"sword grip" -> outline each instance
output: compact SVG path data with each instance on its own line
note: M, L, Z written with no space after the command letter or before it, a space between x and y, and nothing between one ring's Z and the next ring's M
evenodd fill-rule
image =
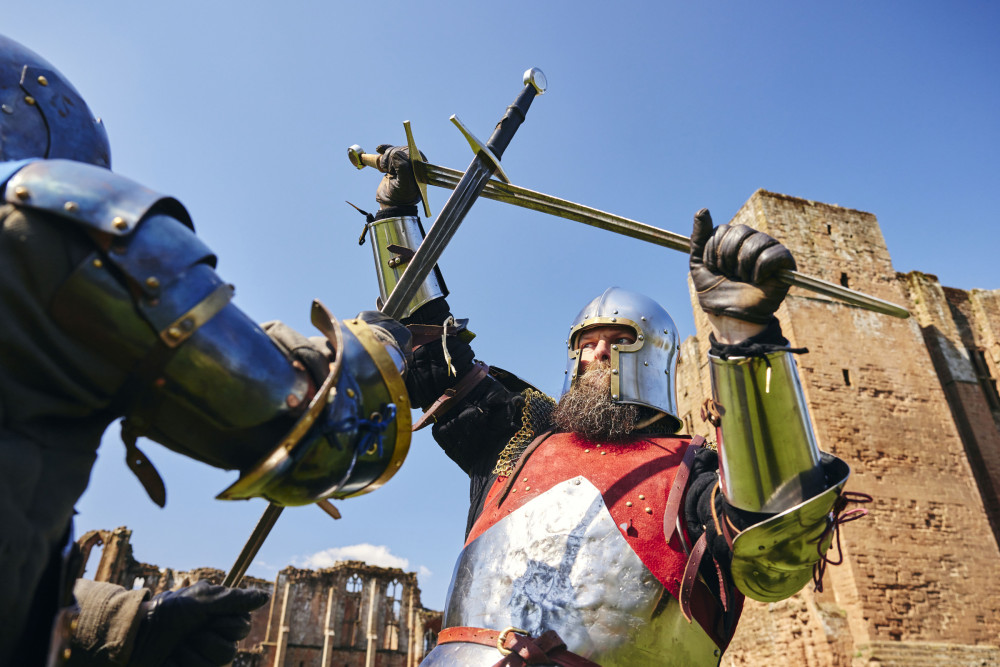
M507 107L506 113L497 125L486 145L499 160L520 126L523 122L535 96L545 91L545 79L541 71L534 68L525 73L525 87L511 105Z

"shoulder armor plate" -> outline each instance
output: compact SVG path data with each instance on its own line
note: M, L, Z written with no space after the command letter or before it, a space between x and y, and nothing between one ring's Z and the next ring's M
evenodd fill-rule
M107 234L120 237L130 234L146 214L156 207L193 229L190 217L182 205L176 200L148 189L131 180L100 167L68 160L38 160L18 170L8 181L4 196L6 201L20 206L47 211Z

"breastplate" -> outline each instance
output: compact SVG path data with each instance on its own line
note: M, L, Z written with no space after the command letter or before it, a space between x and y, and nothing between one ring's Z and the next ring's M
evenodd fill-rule
M556 630L570 650L605 667L631 667L673 665L718 665L721 652L697 622L689 623L680 612L679 605L626 542L605 503L600 491L582 475L561 481L491 526L466 546L459 559L453 575L443 626L468 626L501 630L512 625L536 636L547 630ZM466 643L448 643L434 648L420 667L454 666L491 667L502 657L496 648Z

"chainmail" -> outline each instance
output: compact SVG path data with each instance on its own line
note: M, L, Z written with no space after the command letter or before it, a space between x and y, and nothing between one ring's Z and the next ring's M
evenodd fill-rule
M500 454L496 465L492 472L493 475L509 476L521 455L530 443L551 425L550 416L556 405L555 401L547 395L529 387L520 393L526 401L522 413L522 426L508 442Z

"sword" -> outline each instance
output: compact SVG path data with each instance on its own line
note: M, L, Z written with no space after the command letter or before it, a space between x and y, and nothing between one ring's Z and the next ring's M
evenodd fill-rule
M523 121L535 95L544 93L547 83L541 69L531 68L523 74L524 88L496 127L488 142L484 145L467 130L455 116L451 117L474 149L475 157L464 175L456 171L456 184L452 186L453 192L381 310L395 319L399 318L435 264L467 213L494 173L499 173L506 179L499 160ZM237 586L282 512L284 507L270 503L263 513L246 544L223 582L226 587ZM328 500L320 500L317 504L334 519L340 519L340 514ZM420 159L407 122L406 127L411 158ZM377 156L369 156L370 166L377 166ZM421 190L426 205L426 185Z
M524 88L498 124L487 143L483 144L453 115L451 120L463 134L476 154L465 172L454 172L456 179L452 192L426 236L407 266L393 291L380 310L394 319L399 319L423 282L435 265L466 215L495 172L504 180L508 180L500 164L500 158L523 121L535 95L545 93L547 82L541 70L533 68L525 72L523 78ZM422 162L406 122L411 163L416 162L414 173L422 170L418 165L427 164ZM367 161L355 164L359 169L366 165L377 166L377 156L365 154L359 149L348 155L366 155Z
M691 240L685 236L644 223L553 196L495 180L489 180L480 196L486 198L568 219L657 245L689 253ZM910 315L906 309L891 302L795 271L783 270L776 275L782 282L833 298L847 304L904 319ZM461 173L453 169L423 162L414 171L419 183L421 178L428 184L453 190ZM378 155L365 154L359 145L349 148L349 159L359 168L366 166L377 166Z

